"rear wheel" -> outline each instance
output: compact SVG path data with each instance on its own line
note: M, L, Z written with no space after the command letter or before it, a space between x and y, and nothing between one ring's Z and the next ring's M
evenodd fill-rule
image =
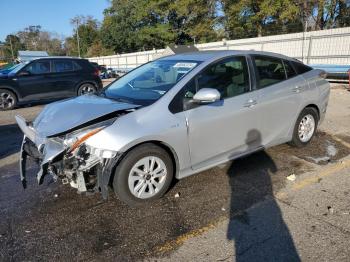
M81 85L78 90L78 95L82 95L96 92L96 88L93 84L89 83L85 83Z
M6 89L0 89L0 110L12 110L17 104L17 99L16 95L12 92Z
M318 122L318 114L317 110L311 107L307 107L301 112L294 127L293 138L290 144L297 147L301 147L304 146L310 142L316 131Z
M154 200L160 198L168 189L173 178L173 164L171 159L167 152L162 148L153 144L147 143L135 148L128 153L118 165L115 171L115 175L113 181L113 188L119 199L131 206L133 206Z

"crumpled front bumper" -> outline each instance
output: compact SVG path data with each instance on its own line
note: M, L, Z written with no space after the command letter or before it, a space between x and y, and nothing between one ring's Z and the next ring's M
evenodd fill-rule
M20 154L20 175L23 186L26 187L26 165L28 156L33 158L40 163L40 169L37 175L37 181L41 185L43 177L47 174L48 170L47 169L50 163L63 156L65 150L63 143L54 139L50 139L40 136L33 127L29 125L24 118L20 116L16 116L15 118L18 125L24 134Z

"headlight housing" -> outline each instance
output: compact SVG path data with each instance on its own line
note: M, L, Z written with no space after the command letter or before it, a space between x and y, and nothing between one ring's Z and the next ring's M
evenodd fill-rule
M78 130L68 134L64 137L64 145L68 148L70 152L72 152L76 149L89 138L94 135L96 134L106 127L111 125L116 119L117 118L114 118L86 127Z

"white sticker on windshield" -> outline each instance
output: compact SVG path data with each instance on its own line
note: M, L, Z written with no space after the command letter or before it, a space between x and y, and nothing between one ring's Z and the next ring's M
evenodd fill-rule
M197 64L197 63L181 62L177 63L172 67L177 68L192 68L196 66Z

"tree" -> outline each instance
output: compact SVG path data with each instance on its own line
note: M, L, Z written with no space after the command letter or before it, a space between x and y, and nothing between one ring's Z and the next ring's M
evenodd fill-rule
M218 35L219 24L218 13L218 1L212 0L207 1L203 0L177 0L173 1L159 1L160 10L165 10L163 13L170 25L171 31L175 34L176 38L175 42L181 44L186 44L193 43L195 40L197 43L206 42L219 40Z
M260 0L256 1L248 0L223 0L223 6L226 16L225 27L230 37L235 38L252 37L282 33L297 32L302 30L302 23L300 20L300 8L297 2L289 0L278 0L274 1L270 0Z
M177 0L173 1L161 0L129 0L113 0L111 7L105 10L105 17L102 25L101 36L103 45L114 50L116 52L126 52L156 48L163 48L170 43L185 44L189 44L195 42L205 42L218 40L218 36L222 36L221 31L218 35L217 20L217 1L213 0L208 1L202 0Z
M49 55L62 55L65 53L63 48L62 41L59 36L55 33L50 32L42 30L40 25L35 26L30 26L21 31L17 32L17 36L21 44L21 49L36 51L47 51Z
M4 52L4 56L7 61L14 61L17 56L19 50L23 49L23 45L20 41L19 37L15 35L7 35L5 39L3 50Z
M302 16L304 21L307 21L307 28L304 28L304 30L320 30L338 27L341 26L350 26L350 0L318 0L320 1L312 0L300 0L299 3L301 16Z
M77 16L71 19L71 24L76 27L74 35L69 40L65 39L71 42L65 47L75 48L77 54L83 57L87 55L88 50L92 45L99 37L99 29L100 25L97 20L90 16ZM68 53L76 53L72 50L68 50Z
M113 54L113 50L107 49L103 46L100 40L96 40L89 48L86 55L87 57L91 57L102 56L111 55Z
M167 23L166 18L162 15L157 7L157 1L137 0L113 0L111 7L105 10L105 17L102 26L101 34L102 44L107 48L113 49L117 53L127 52L155 48L161 48L168 43L174 41L174 35L170 30L169 23Z

